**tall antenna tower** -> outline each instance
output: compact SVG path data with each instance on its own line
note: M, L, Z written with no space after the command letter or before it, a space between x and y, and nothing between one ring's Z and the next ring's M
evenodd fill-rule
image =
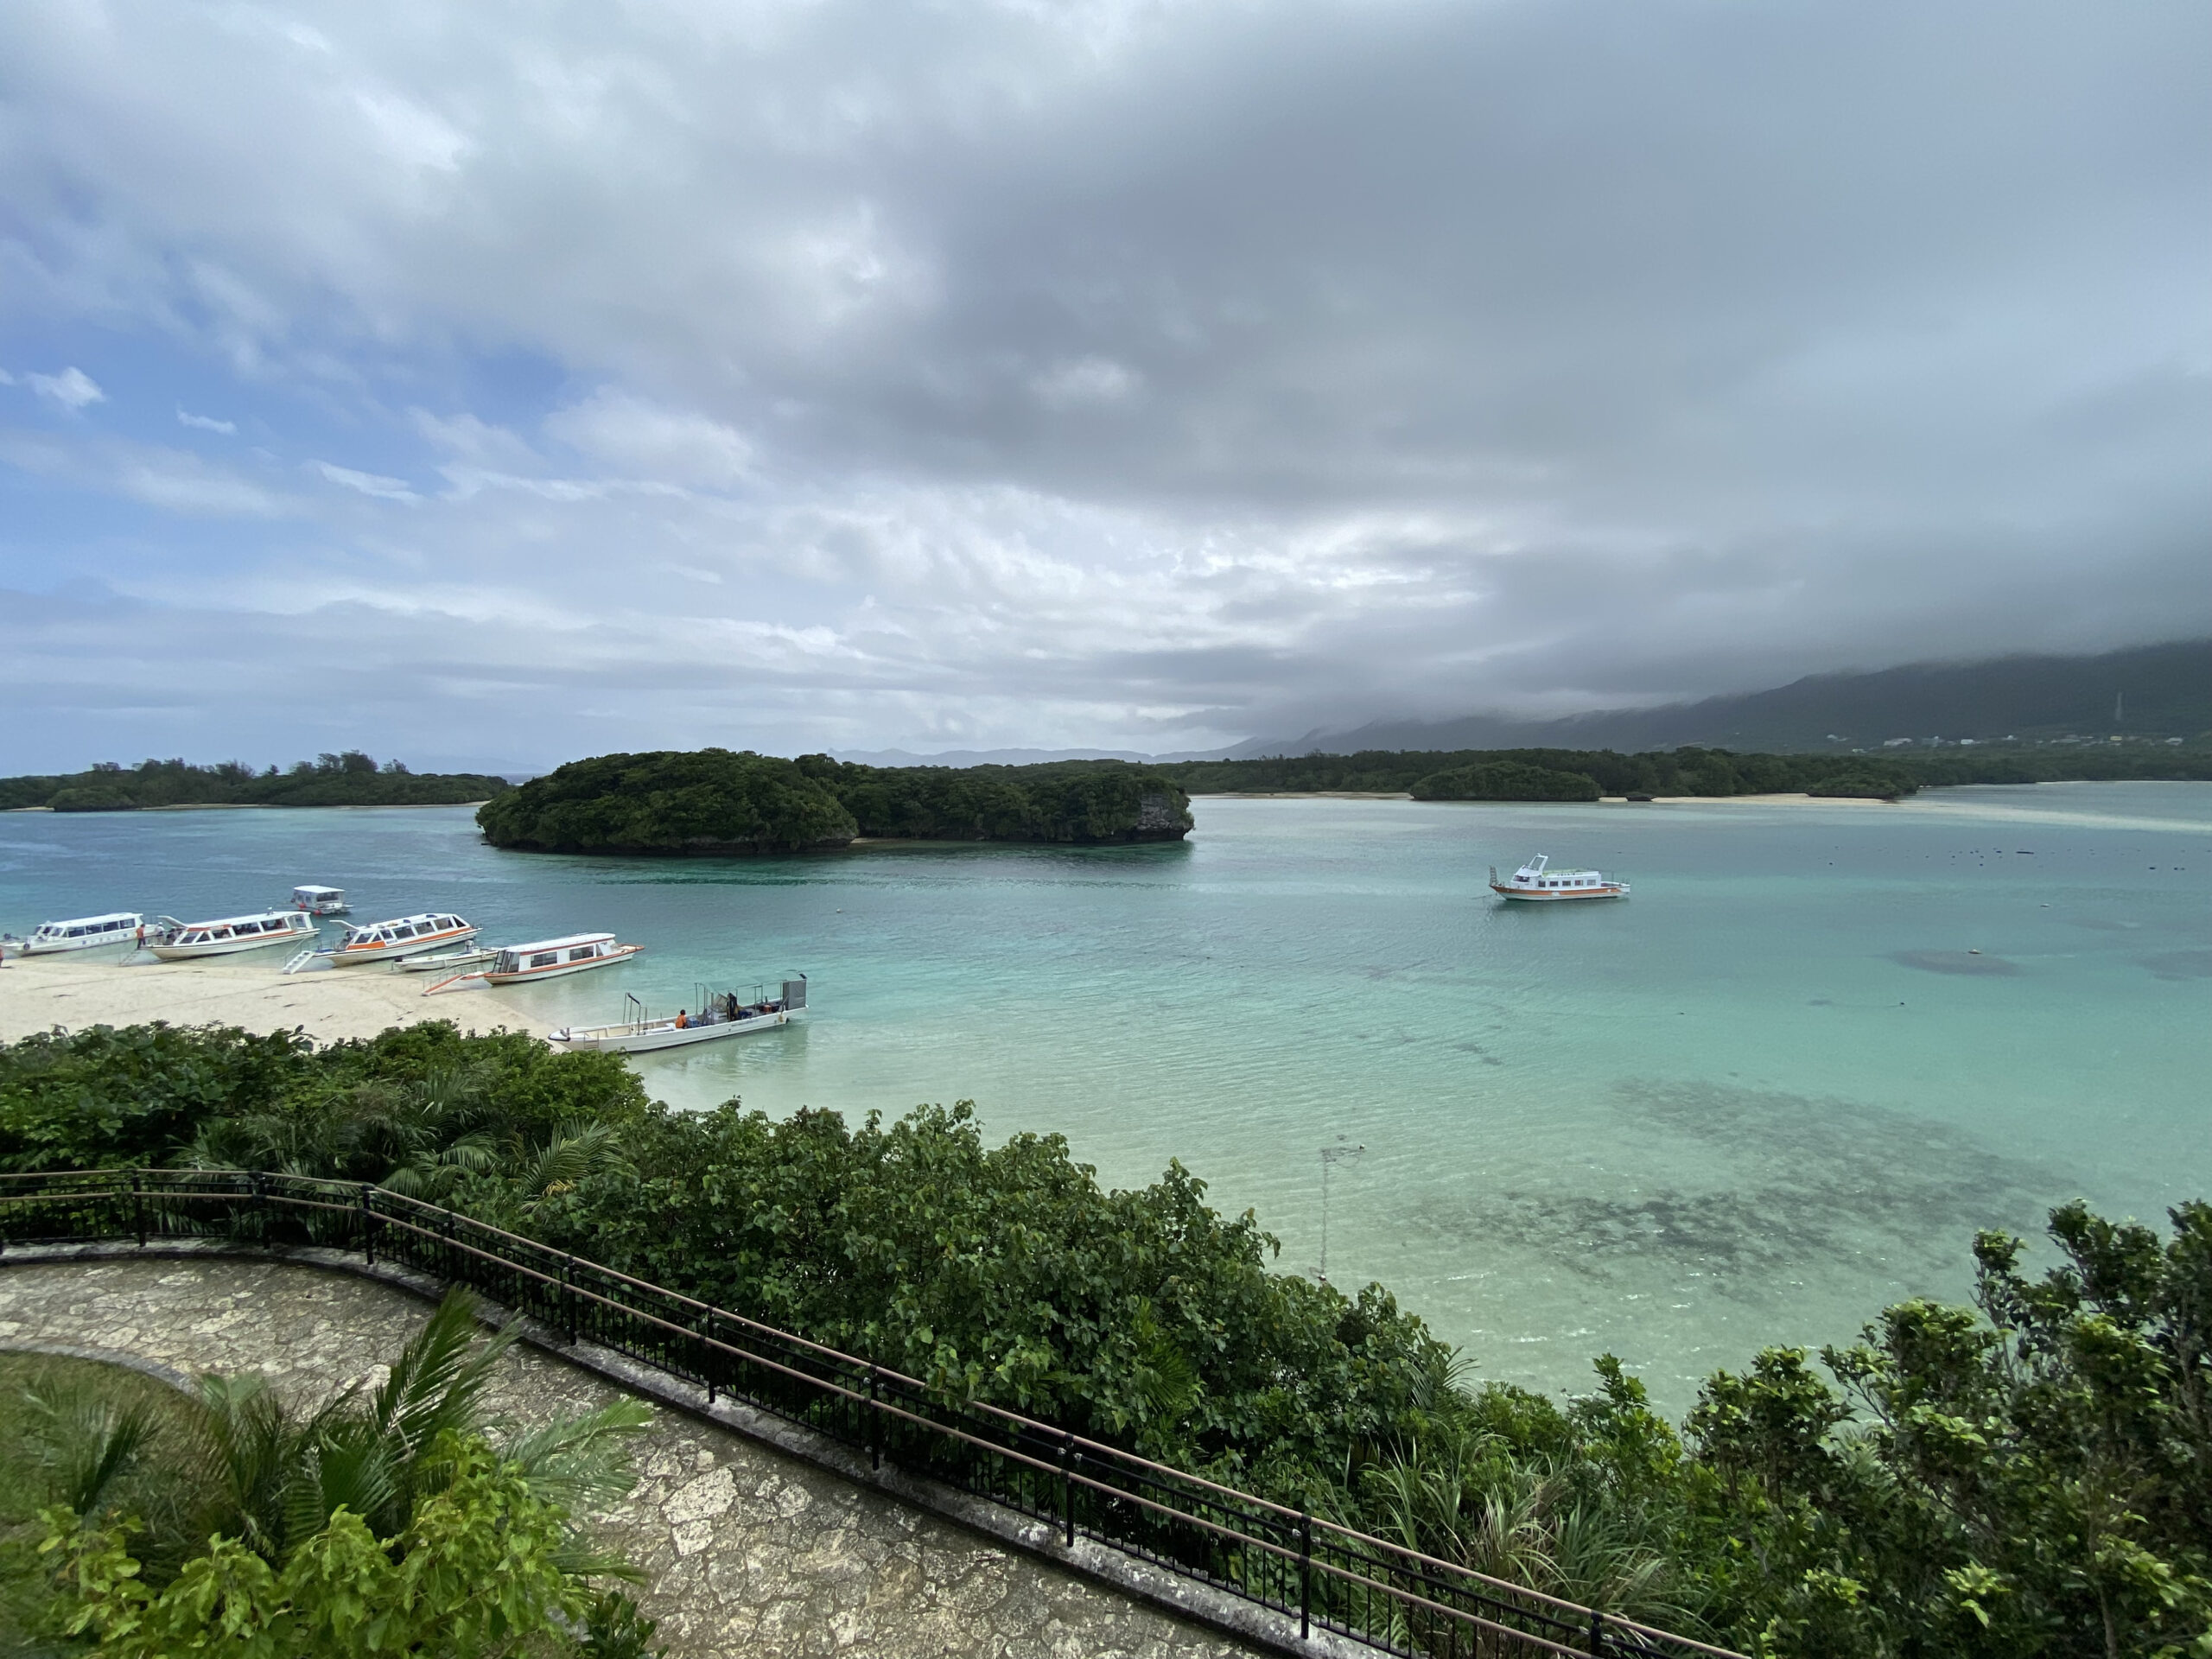
M1327 1263L1330 1184L1331 1171L1337 1163L1354 1160L1365 1152L1364 1144L1347 1145L1340 1135L1337 1145L1322 1147L1319 1151L1322 1172L1322 1228L1320 1259L1318 1278L1324 1285L1328 1281Z

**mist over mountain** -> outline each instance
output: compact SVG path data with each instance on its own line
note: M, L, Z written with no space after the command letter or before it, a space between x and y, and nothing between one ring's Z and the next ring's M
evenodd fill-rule
M1876 747L1891 740L2048 738L2073 735L2197 736L2212 730L2212 639L2196 639L2087 656L2022 655L1965 664L1917 664L1872 672L1812 675L1773 690L1639 709L1603 710L1543 721L1482 714L1440 721L1376 721L1344 731L1312 731L1296 739L1256 739L1230 750L1226 758L1382 750L1556 747L1640 751L1692 744L1751 751L1790 752Z

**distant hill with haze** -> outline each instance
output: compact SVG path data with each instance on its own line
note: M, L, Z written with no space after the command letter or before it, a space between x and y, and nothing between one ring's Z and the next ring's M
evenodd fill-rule
M1645 751L1690 745L1778 753L1874 748L1892 739L2027 739L2113 734L2195 738L2212 734L2212 640L2192 640L2088 656L2016 656L1974 663L1915 664L1872 672L1814 675L1772 690L1635 710L1598 711L1548 721L1479 715L1439 721L1378 721L1343 732L1313 731L1298 739L1256 739L1226 752L1229 759L1376 750L1436 751L1536 747Z

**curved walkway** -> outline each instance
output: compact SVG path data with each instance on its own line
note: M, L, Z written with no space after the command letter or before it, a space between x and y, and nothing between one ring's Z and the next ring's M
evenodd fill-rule
M989 1655L994 1659L1230 1659L1251 1650L717 1427L661 1408L637 1448L639 1484L619 1506L594 1518L600 1531L650 1575L638 1596L674 1659L727 1656L869 1655L897 1659ZM188 1371L259 1372L291 1398L315 1402L352 1381L380 1379L375 1361L404 1344L428 1313L421 1300L388 1285L300 1263L223 1258L16 1262L0 1257L0 1345L69 1347ZM504 1357L489 1403L494 1415L523 1425L617 1398L613 1386L561 1360L518 1344Z

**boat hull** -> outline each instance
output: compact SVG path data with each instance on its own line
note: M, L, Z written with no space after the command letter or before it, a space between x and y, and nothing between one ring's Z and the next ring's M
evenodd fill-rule
M565 1027L547 1035L551 1046L572 1052L645 1052L683 1046L779 1027L790 1024L792 1015L785 1011L741 1020L677 1027L672 1020L608 1027Z
M131 944L136 938L136 931L132 930L110 935L66 940L10 942L3 947L7 955L30 957Z
M1492 891L1508 900L1528 903L1558 903L1624 899L1630 894L1626 884L1586 889L1535 890L1518 889L1500 884L1491 884Z

